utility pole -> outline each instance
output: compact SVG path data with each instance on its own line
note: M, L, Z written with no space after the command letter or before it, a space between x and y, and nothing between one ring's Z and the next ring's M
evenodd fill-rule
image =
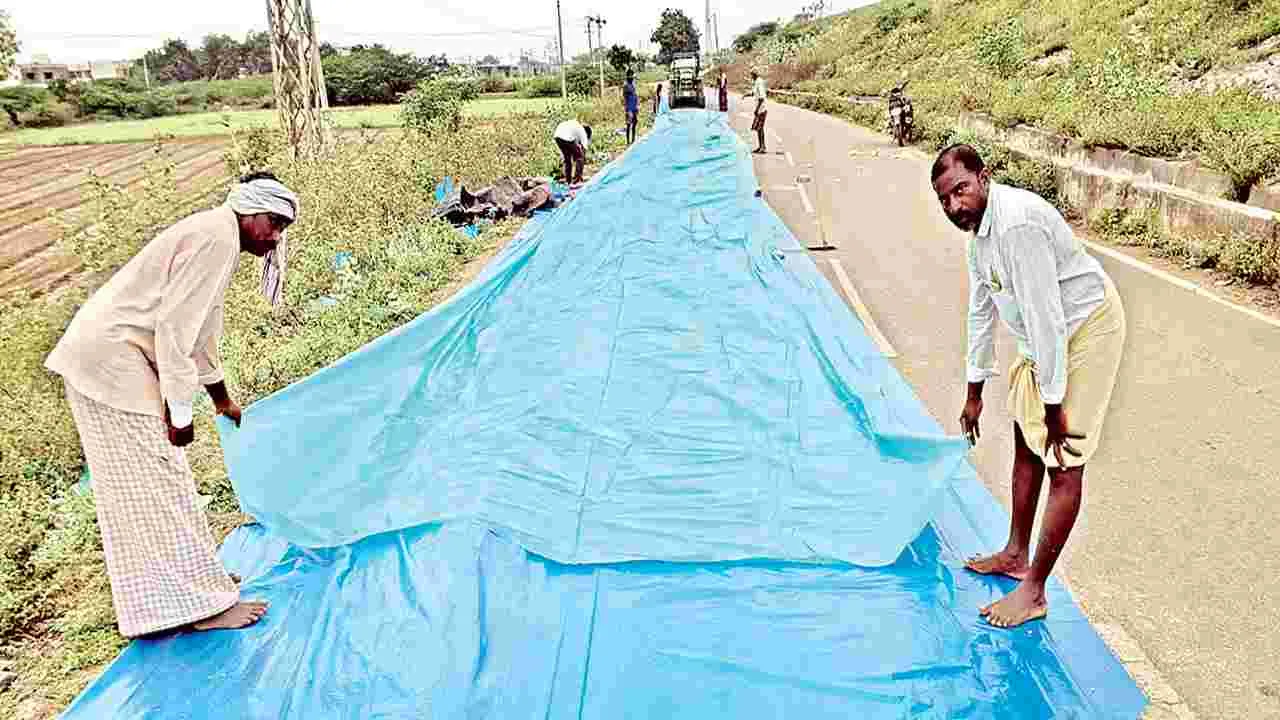
M597 28L597 45L600 79L600 92L602 99L605 93L604 72L604 49L602 36L603 26L607 21L601 16L587 16L588 29L589 51L590 53L590 29L593 22Z
M144 74L144 78L145 84L148 90L152 89L149 75L149 70L147 58L147 54L144 54L143 59Z
M711 4L710 0L705 0L705 31L703 37L703 50L704 54L709 55L712 35L711 24Z
M266 0L271 40L275 97L283 128L295 157L310 156L322 150L329 142L322 115L328 104L310 0Z
M558 50L560 70L562 95L562 100L567 100L567 87L566 72L564 60L564 46L563 25L562 21L560 0L556 0L556 7L558 34Z

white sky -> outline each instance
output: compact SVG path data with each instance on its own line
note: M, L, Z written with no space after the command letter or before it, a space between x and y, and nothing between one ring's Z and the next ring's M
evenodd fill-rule
M54 63L133 59L170 37L179 36L195 46L206 33L223 32L241 38L248 30L266 30L266 0L125 0L121 3L102 0L0 0L0 7L9 10L21 44L20 61L30 61L35 54L47 54ZM493 54L504 60L514 59L521 48L533 50L534 57L543 58L556 32L555 0L311 0L319 39L341 45L379 42L394 49L425 55L443 53L453 60ZM706 0L561 0L567 58L587 50L585 16L599 14L606 19L603 36L605 45L619 43L652 52L648 39L664 7L682 8L702 33ZM809 0L712 0L712 13L719 12L719 45L727 48L733 37L759 21L789 19ZM834 13L869 4L872 0L835 0Z

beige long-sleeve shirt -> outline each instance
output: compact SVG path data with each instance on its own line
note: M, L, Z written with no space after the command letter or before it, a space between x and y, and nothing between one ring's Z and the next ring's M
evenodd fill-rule
M226 291L236 271L240 249L238 222L234 212L225 205L190 216L160 233L120 270L83 305L46 361L46 367L88 398L123 411L162 417L165 401L171 406L175 426L181 427L200 386L223 381L218 346L223 331L223 305Z

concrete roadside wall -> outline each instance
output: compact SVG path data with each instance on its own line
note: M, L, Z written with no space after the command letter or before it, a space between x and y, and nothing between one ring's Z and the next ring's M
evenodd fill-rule
M1197 160L1171 160L1147 157L1123 150L1086 147L1078 141L1033 127L999 128L989 118L973 113L963 113L958 120L958 126L1007 147L1016 154L1028 158L1049 161L1055 165L1059 189L1064 199L1088 214L1100 209L1115 208L1155 211L1167 231L1183 236L1193 243L1196 237L1243 234L1276 241L1280 236L1280 217L1266 205L1244 204L1224 199L1232 187L1226 175L1201 165ZM1280 208L1280 195L1273 195L1266 188L1256 187L1253 196L1261 201L1273 201Z
M1030 126L1019 126L1007 129L998 127L990 118L974 113L963 113L958 120L958 126L970 129L982 136L992 138L1013 149L1064 161L1076 167L1130 175L1142 181L1171 186L1214 198L1228 198L1233 186L1228 176L1204 165L1196 159L1175 160L1147 157L1123 150L1106 148L1089 148L1079 141ZM1280 183L1254 185L1247 205L1280 212Z
M1249 236L1280 246L1280 184L1255 187L1249 204L1224 199L1232 188L1229 178L1194 159L1174 160L1146 157L1128 151L1086 147L1079 141L1029 126L1001 128L988 117L974 113L962 113L956 125L1009 148L1016 156L1053 163L1060 196L1088 216L1105 209L1125 209L1155 212L1166 232L1176 235L1197 255L1218 237ZM883 104L885 99L868 97L840 97L810 93L774 91L784 101L809 97L853 104Z

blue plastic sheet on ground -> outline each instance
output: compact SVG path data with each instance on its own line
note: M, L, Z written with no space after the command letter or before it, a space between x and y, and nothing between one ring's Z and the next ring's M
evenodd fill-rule
M1009 589L1010 583L964 572L959 558L992 545L1008 523L963 459L964 446L945 436L769 208L756 198L746 148L714 112L664 114L652 132L558 212L535 216L519 239L453 301L332 367L246 410L243 429L222 428L229 466L242 500L264 523L239 529L222 547L225 563L246 577L245 595L272 601L269 616L256 628L134 642L64 717L301 718L1136 718L1146 701L1058 583L1050 583L1050 619L1010 631L988 628L975 610Z

